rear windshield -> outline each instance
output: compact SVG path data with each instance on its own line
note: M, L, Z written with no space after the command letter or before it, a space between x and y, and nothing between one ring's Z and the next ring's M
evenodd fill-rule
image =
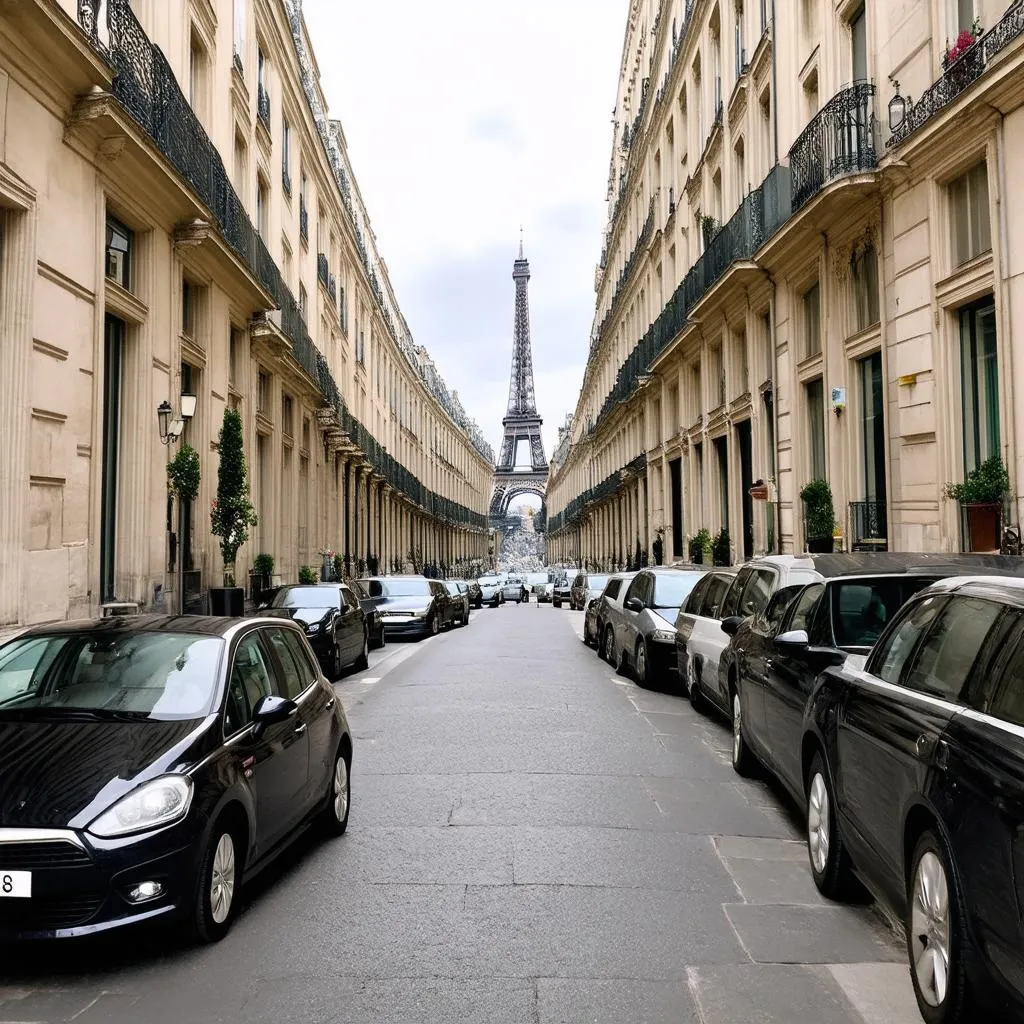
M22 637L0 648L0 718L9 713L45 714L49 717L73 717L88 713L99 717L116 716L166 721L200 719L211 713L218 695L219 664L225 644L223 638L161 632L118 632L94 632Z
M281 589L275 596L271 608L336 608L340 606L339 590L329 587L295 587Z
M431 596L429 582L425 579L388 579L384 580L372 579L360 581L371 597L378 597L389 598Z
M587 588L592 591L601 591L607 584L608 580L608 576L604 575L592 575L587 578Z
M835 644L841 648L870 648L902 605L911 597L934 580L930 578L900 577L874 580L857 579L832 584L832 616Z
M679 609L701 578L700 573L680 573L671 575L656 575L655 580L653 607L657 609Z

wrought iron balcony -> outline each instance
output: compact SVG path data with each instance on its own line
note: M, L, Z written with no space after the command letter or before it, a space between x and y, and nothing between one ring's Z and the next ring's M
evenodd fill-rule
M269 130L271 126L271 111L269 94L261 82L257 90L257 114L259 119L265 126Z
M793 210L798 209L822 190L827 184L846 175L874 169L877 165L877 150L876 143L877 123L873 110L874 84L861 82L841 90L826 103L811 120L790 149L789 158L792 176L792 192Z
M327 288L329 281L329 264L327 254L320 252L317 258L317 270L318 278L323 285Z
M301 239L305 242L308 242L308 211L306 207L304 198L300 196L299 226Z
M886 503L877 501L862 501L849 503L851 537L851 551L888 551L887 513Z
M1012 4L1000 21L981 37L961 55L945 67L942 76L927 89L907 113L902 122L896 127L887 143L888 147L899 145L937 115L982 76L995 56L1024 32L1024 4L1018 3Z

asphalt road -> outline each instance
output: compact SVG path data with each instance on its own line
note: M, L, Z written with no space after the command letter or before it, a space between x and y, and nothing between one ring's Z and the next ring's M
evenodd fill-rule
M396 644L374 654L369 672L338 682L354 729L353 805L349 833L340 840L301 839L283 862L247 890L233 932L217 947L187 948L161 933L128 935L100 943L41 945L6 955L0 966L0 1022L103 1024L445 1024L752 1024L917 1024L902 948L871 908L827 905L813 887L798 826L769 785L739 779L729 767L727 726L698 716L678 696L641 690L615 674L580 642L582 614L545 607L508 605L474 613L470 626L420 644Z

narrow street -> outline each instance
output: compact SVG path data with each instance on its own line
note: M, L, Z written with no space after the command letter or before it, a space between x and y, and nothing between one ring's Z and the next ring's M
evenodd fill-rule
M726 725L697 716L679 697L642 690L616 675L579 641L583 615L545 606L508 606L474 612L470 626L417 645L389 645L365 674L340 681L356 739L352 817L348 835L339 840L301 839L292 854L246 892L241 915L225 942L203 949L182 948L165 935L121 937L106 944L37 946L6 962L0 986L0 1022L185 1024L244 1020L252 1024L421 1024L447 1022L574 1024L741 1024L911 1024L918 1020L901 946L870 908L829 906L816 895L799 829L767 784L739 780L729 764Z

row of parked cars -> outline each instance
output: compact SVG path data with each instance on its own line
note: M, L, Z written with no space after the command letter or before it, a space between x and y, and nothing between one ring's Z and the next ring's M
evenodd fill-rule
M915 996L922 1015L929 1023L996 1019L979 1013L1022 1013L1024 1001L1024 562L1007 557L868 553L863 555L765 556L736 569L655 568L609 576L598 594L599 577L588 577L584 639L621 672L632 674L639 684L677 683L698 710L721 713L732 725L732 766L742 775L762 767L776 776L804 813L810 867L816 885L827 898L843 899L865 886L903 920Z

